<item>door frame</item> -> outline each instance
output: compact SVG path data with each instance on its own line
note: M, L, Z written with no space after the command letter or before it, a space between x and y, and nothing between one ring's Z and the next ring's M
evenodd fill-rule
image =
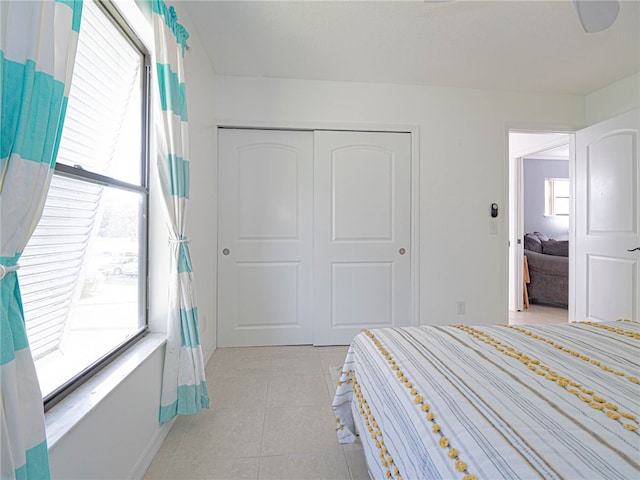
M410 273L411 295L410 325L415 326L419 325L421 316L420 299L420 205L420 126L413 124L379 124L328 122L276 122L244 121L228 119L214 119L215 133L213 141L213 149L216 175L219 175L218 148L218 130L232 128L237 129L311 131L322 130L345 131L409 133L411 138L410 181L411 194L410 199L411 211L410 230L411 245L410 249L411 257ZM216 191L215 223L216 227L214 263L216 272L215 296L216 330L215 345L217 349L218 304L217 291L219 241L218 236L218 210L220 201L217 186L219 180L219 176L215 179Z
M573 277L573 260L575 245L575 229L574 225L575 205L575 186L573 181L575 173L575 129L564 127L525 127L507 126L507 135L508 166L507 170L509 203L508 226L509 238L507 247L508 257L508 311L522 311L524 307L523 296L523 287L524 269L523 265L524 245L521 240L524 235L524 184L523 159L556 147L569 145L570 210L569 221L569 278ZM566 134L567 138L548 141L540 144L511 152L509 134L513 132L527 134ZM572 321L575 309L575 291L570 280L569 289L568 320Z

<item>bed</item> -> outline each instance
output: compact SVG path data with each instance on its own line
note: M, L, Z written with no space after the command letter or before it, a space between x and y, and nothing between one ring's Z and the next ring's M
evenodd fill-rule
M354 443L360 435L370 475L374 479L526 479L530 478L603 479L640 479L640 350L640 323L621 320L616 322L529 326L462 326L385 328L361 332L351 343L343 366L332 406L335 413L339 443Z

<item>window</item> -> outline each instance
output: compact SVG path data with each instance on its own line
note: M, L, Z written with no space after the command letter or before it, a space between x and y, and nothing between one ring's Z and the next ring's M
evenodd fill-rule
M46 407L51 405L146 332L147 211L148 199L146 157L147 147L148 77L146 53L137 40L131 36L114 9L85 0L77 55L56 167L41 219L21 258L20 278L27 331Z
M545 178L545 216L569 216L569 203L570 195L569 180L565 178Z

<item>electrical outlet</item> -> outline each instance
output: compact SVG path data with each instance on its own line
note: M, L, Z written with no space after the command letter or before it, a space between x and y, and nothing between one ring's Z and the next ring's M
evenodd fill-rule
M457 314L465 314L466 309L466 305L464 301L460 301L456 302L456 310Z

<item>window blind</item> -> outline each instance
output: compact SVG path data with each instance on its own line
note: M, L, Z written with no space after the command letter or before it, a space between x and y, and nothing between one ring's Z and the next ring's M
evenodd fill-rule
M98 207L103 188L97 185L54 175L42 217L20 261L21 267L19 273L25 313L27 331L33 355L36 360L58 348L64 331L65 324L69 316L74 296L80 296L85 285L85 279L90 283L93 278L88 277L84 261L98 214ZM88 274L99 276L99 272L93 271Z
M126 168L127 164L139 165L140 132L127 132L127 122L133 108L141 115L140 95L143 60L141 53L131 44L98 5L90 1L85 3L77 53L67 110L57 161L62 164L77 167L79 174L85 172L96 173L134 184L141 184L140 169ZM20 260L19 278L21 286L27 331L33 356L37 360L60 347L76 301L90 290L93 283L101 280L101 273L91 261L92 242L99 229L104 207L100 202L106 187L91 181L54 174L42 217ZM132 159L122 152L137 154L137 158Z

